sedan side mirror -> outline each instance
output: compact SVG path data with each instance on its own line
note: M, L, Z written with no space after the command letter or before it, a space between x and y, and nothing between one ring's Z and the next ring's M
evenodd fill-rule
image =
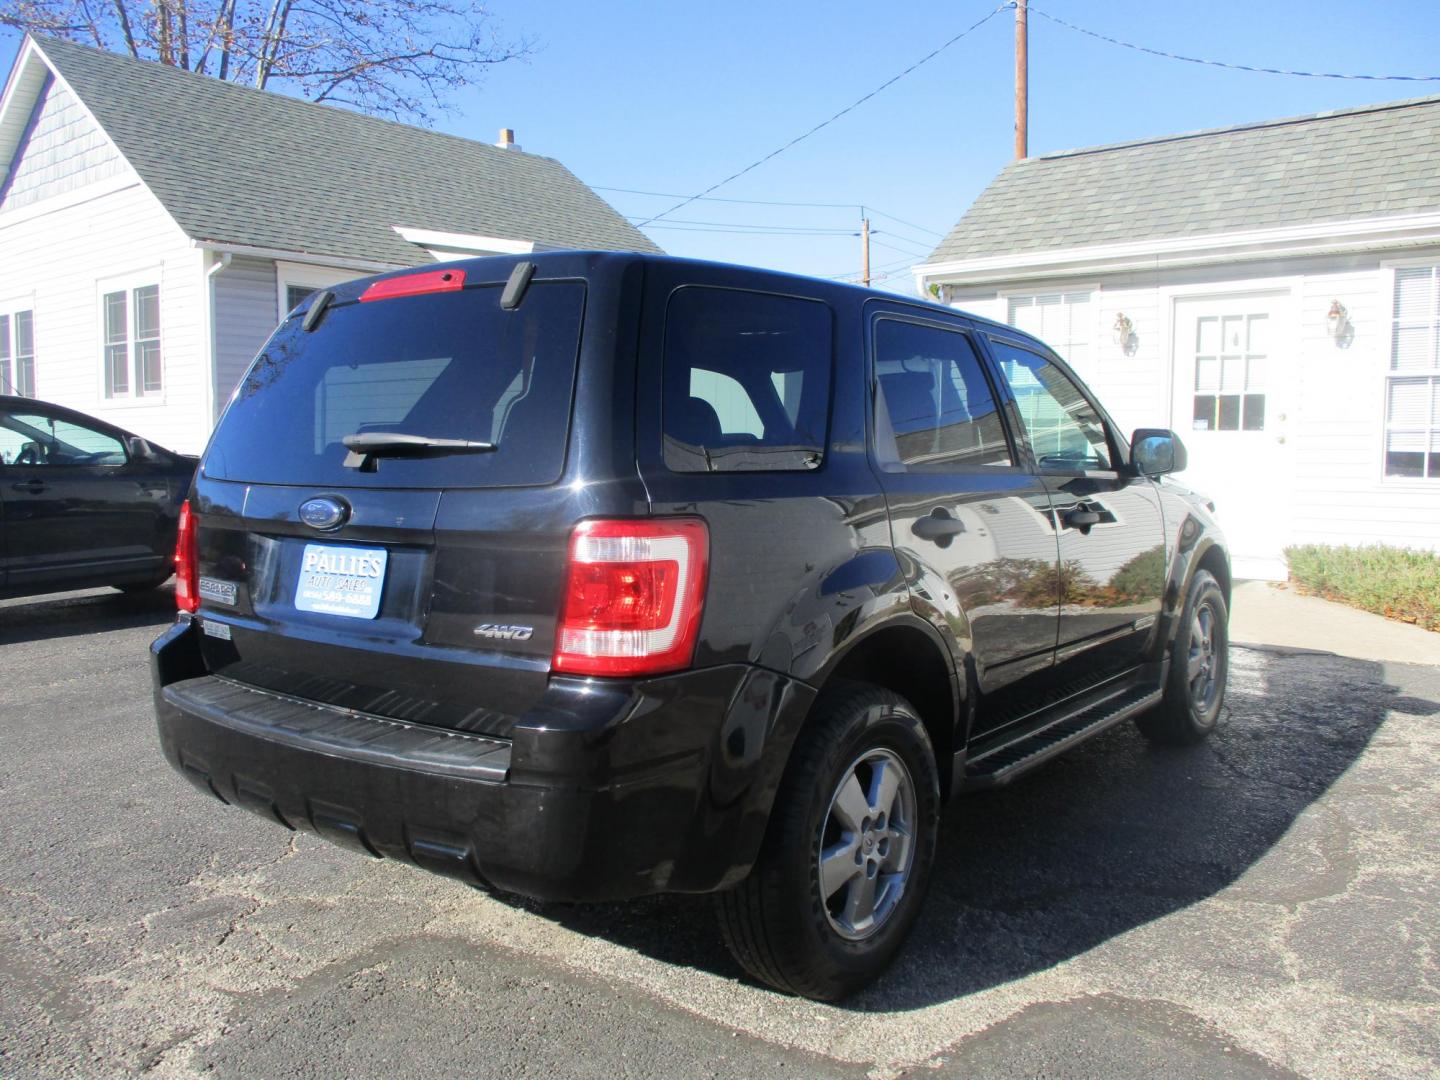
M1131 462L1138 473L1148 476L1156 476L1185 470L1188 462L1187 452L1179 436L1169 429L1136 429L1131 440Z
M126 439L128 452L131 460L137 462L155 461L159 456L152 446L143 438L136 436L131 436Z

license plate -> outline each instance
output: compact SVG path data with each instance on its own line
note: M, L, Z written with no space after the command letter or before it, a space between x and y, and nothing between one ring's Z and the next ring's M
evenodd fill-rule
M389 553L383 549L307 544L303 555L294 601L297 610L365 619L374 618L378 612Z

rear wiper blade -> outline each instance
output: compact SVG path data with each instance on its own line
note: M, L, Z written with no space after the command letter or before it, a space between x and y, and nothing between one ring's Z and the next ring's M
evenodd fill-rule
M489 442L424 436L397 432L372 432L343 436L342 442L349 452L343 463L345 467L357 469L362 472L376 472L379 457L407 458L423 458L457 454L493 452L498 449L497 444Z

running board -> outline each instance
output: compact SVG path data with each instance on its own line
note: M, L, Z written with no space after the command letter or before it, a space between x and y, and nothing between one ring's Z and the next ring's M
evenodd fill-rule
M965 771L965 786L967 790L1002 786L1096 734L1159 704L1163 696L1162 690L1140 685L1103 700L1015 741L995 748L968 762Z

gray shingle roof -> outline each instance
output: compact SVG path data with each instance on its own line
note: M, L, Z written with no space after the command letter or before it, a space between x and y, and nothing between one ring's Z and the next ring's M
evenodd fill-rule
M927 261L952 262L1008 254L1440 210L1440 97L1429 97L1171 137L1062 152L1012 163L989 185Z
M298 100L50 38L36 42L182 228L194 239L406 265L428 261L427 255L392 231L395 225L539 242L555 246L656 252L658 248L561 164L551 159Z

